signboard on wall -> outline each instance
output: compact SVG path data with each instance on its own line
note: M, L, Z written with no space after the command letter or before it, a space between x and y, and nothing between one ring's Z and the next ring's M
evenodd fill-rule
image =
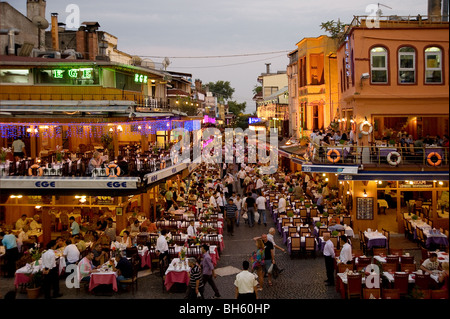
M374 216L374 198L372 197L358 197L357 199L356 216L357 220L373 220Z

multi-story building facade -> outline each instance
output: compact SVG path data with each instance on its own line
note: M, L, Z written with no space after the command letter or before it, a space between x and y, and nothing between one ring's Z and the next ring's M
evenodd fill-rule
M337 113L338 103L338 94L337 90L338 86L336 52L336 40L324 35L316 38L303 38L297 45L298 48L296 54L298 61L297 88L299 104L298 111L301 132L307 135L315 129L324 129L328 127L333 120Z

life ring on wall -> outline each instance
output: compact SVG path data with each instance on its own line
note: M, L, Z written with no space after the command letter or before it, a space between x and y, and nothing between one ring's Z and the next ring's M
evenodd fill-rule
M437 166L441 165L442 161L442 158L440 154L436 152L431 152L427 157L427 161L429 165L433 166ZM437 161L435 161L434 163L433 158L436 157Z
M332 162L330 163L335 163L339 162L341 156L340 155L339 151L335 149L332 149L328 151L327 156L328 161ZM334 159L330 156L334 153L336 154L336 157Z
M365 135L369 135L373 132L373 128L372 124L371 124L366 120L367 121L362 122L360 126L360 132ZM365 126L367 125L369 126L369 130L367 131L364 130L364 126Z
M121 172L120 168L117 164L111 163L113 164L109 164L106 168L106 175L109 177L116 177L120 176ZM112 170L114 171L110 171L110 169ZM113 172L115 173L112 173Z
M28 170L28 175L31 176L42 176L43 174L43 170L40 165L36 164L32 165ZM37 169L37 175L33 175L33 169Z
M398 166L401 162L401 156L398 152L392 151L394 152L390 152L387 156L387 161L390 165L394 166ZM394 161L392 160L392 156L395 156L396 158L396 160Z

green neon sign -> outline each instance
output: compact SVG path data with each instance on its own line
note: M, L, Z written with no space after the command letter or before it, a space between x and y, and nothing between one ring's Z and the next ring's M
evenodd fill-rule
M147 83L148 77L148 76L140 74L135 74L135 79L133 80L137 83Z
M53 77L56 78L63 78L65 73L67 72L67 75L71 78L76 78L89 79L93 78L93 69L91 68L84 68L82 69L56 69L52 71Z

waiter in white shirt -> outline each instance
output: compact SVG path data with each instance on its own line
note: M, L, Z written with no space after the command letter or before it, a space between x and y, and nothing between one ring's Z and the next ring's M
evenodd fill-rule
M43 288L46 299L55 298L61 297L59 286L59 270L58 272L59 267L57 266L55 253L52 248L55 243L51 241L46 245L47 251L42 254L43 281ZM51 291L53 288L53 296L51 296Z
M192 238L197 236L197 230L195 226L195 221L191 220L190 222L190 226L187 229L187 234L189 238Z
M285 213L286 211L286 202L285 195L283 194L281 194L280 197L278 204L278 214Z
M352 252L352 248L348 241L348 239L346 235L342 235L341 238L342 242L344 242L344 244L340 252L339 258L342 263L347 264L351 264L351 263L353 259Z
M334 245L332 241L330 239L330 235L326 232L323 237L323 239L325 242L324 251L323 249L323 254L325 258L325 263L327 278L327 280L325 280L327 286L334 286L334 257L335 259Z
M257 190L261 190L262 189L264 185L262 180L261 180L260 176L258 176L258 180L257 178L255 189Z
M155 248L156 253L159 257L159 259L161 262L166 255L168 258L168 244L166 239L165 236L167 234L167 230L165 229L163 229L160 234L160 235L157 240Z

